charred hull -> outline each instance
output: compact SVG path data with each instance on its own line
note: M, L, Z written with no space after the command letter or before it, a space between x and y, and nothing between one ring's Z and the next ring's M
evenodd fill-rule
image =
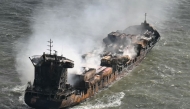
M143 53L145 54L140 55L134 63L131 63L131 65L127 67L121 67L120 70L113 72L109 75L109 74L103 78L108 80L101 80L100 84L92 84L93 87L91 87L85 91L85 90L77 92L77 90L76 89L76 93L72 94L72 95L65 99L59 99L59 100L54 98L53 96L51 99L51 95L42 95L35 93L37 94L27 93L26 91L25 96L25 103L29 106L38 109L55 109L64 108L76 105L88 98L92 97L92 96L100 90L106 87L107 87L119 79L120 79L125 75L128 73L134 68L143 60L146 55L153 47L153 46L149 48ZM125 70L125 71L122 70L126 69ZM43 96L45 97L42 97Z
M29 106L33 108L40 109L59 109L68 107L73 106L78 104L86 99L91 97L98 92L103 88L107 87L128 73L133 69L143 60L146 55L155 45L159 41L160 37L159 33L148 24L145 22L138 26L133 26L128 28L123 31L125 33L115 32L111 32L108 36L102 40L105 44L105 52L99 54L101 58L101 65L97 68L92 68L84 69L82 74L73 74L72 77L77 82L72 86L67 83L67 68L71 68L74 66L73 61L61 56L53 55L48 55L44 54L37 58L32 58L31 60L35 68L35 78L33 84L29 83L27 88L25 92L25 98L24 96L25 103ZM129 48L132 44L136 51L135 57L131 57L127 55L125 55L124 50ZM88 55L87 53L81 57L85 59ZM132 43L128 44L128 39L130 39ZM125 34L130 32L132 34Z
M26 104L31 107L33 108L40 109L57 109L59 108L61 104L61 100L50 99L42 97L38 96L40 95L35 95L31 93L27 93L26 91L24 99Z

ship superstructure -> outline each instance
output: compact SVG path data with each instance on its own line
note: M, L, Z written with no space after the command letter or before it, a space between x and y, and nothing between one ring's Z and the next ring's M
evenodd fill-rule
M50 54L45 54L45 52L41 55L29 57L31 61L34 66L35 71L34 75L34 81L32 85L29 81L28 86L25 92L25 103L31 107L42 109L41 108L49 108L49 104L48 103L51 102L50 105L53 107L57 107L61 104L57 102L55 102L53 103L50 101L55 99L60 100L67 98L67 96L68 96L75 92L74 91L70 84L67 84L67 69L69 68L73 68L74 66L74 61L73 61L62 56L58 56L56 50L54 54L51 53L51 49L53 41L49 40L51 41L47 41L50 43L50 50L49 48Z

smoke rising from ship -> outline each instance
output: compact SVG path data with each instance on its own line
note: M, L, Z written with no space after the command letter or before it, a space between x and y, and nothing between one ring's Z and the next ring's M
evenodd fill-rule
M124 48L124 52L123 55L128 55L130 59L134 59L134 58L137 54L134 46L133 45L129 45L128 48L127 46L125 50Z
M17 45L19 51L17 54L16 64L17 72L21 75L21 79L24 84L28 81L32 81L34 77L34 69L28 57L37 54L41 56L44 50L48 54L47 47L47 42L50 38L54 41L53 45L53 49L58 51L59 56L61 54L69 59L74 60L75 68L71 70L79 71L82 65L81 55L94 49L95 48L100 47L103 38L107 36L111 31L122 30L129 25L137 24L141 23L144 19L144 12L148 12L150 16L154 18L155 15L160 15L156 6L151 9L155 11L147 10L146 6L152 6L151 3L143 1L127 1L123 0L115 1L104 1L98 0L90 1L86 0L80 1L57 1L59 0L52 1L48 0L44 0L36 9L33 13L33 18L31 18L31 27L32 33L29 39L20 39L21 45ZM96 62L101 60L95 58L98 56L96 56L90 60L92 64L98 65L99 63L96 64ZM67 70L70 74L71 69ZM158 12L156 14L151 12Z

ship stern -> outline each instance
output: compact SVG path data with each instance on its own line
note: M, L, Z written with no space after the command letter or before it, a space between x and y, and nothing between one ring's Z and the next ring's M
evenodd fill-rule
M48 96L44 94L35 93L29 92L25 92L24 100L27 105L33 108L38 109L59 109L60 106L62 102L62 100L58 100L51 98L53 96L48 95L50 96Z

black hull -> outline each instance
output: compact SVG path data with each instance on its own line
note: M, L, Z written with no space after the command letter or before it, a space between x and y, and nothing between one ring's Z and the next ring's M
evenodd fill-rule
M54 100L55 99L40 98L36 97L32 95L25 94L25 95L24 99L26 104L31 107L37 109L59 109L60 105L61 105L62 101Z

